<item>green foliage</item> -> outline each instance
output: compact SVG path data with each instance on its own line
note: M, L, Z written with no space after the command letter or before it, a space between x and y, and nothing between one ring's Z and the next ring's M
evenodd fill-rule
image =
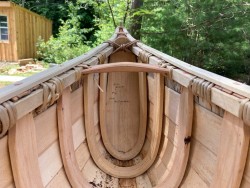
M94 20L97 28L98 28L95 32L96 40L95 45L97 45L109 39L112 35L113 34L116 27L114 25L119 26L121 25L128 26L128 19L129 21L130 12L131 0L121 1L117 0L107 1L103 1L85 0L81 0L82 3L88 5L93 6L95 10L96 15ZM112 12L114 16L113 18L112 16ZM110 4L107 3L109 2Z
M77 0L70 0L72 1L64 0L11 0L14 2L32 11L44 16L49 19L53 20L53 35L57 35L59 31L59 27L63 25L61 20L65 21L70 18L68 13L67 15L67 13L69 9L69 4L68 2L72 3L76 6ZM77 15L79 16L81 21L80 28L82 29L86 28L87 29L94 28L94 30L92 30L85 34L88 40L95 41L95 37L93 38L96 27L94 27L95 23L94 22L94 16L95 14L93 6L87 6L87 7L83 4L82 4L77 11Z
M21 3L25 1L27 7L52 19L58 26L63 25L59 31L59 34L46 43L40 41L39 46L39 51L41 55L46 61L58 63L74 57L97 45L110 38L114 31L116 25L119 26L121 22L128 28L134 25L136 29L141 28L138 37L145 43L163 52L178 58L191 64L228 77L240 79L250 84L250 4L248 0L223 0L225 1L211 0L206 1L202 0L143 0L143 6L135 9L131 9L132 0L120 1L118 0L73 0L70 4L63 0L48 0L44 1L28 0L12 0ZM71 5L75 7L74 11L67 12ZM142 22L140 18L138 24L134 22L138 17L142 17ZM139 2L140 0L133 0Z
M250 14L250 4L242 0L235 1L235 0L218 1L212 0L207 1L199 0L191 0L187 1L181 0L171 1L159 1L145 0L143 8L151 12L151 14L144 15L143 20L143 25L142 29L143 41L151 46L194 65L204 68L222 75L234 78L239 74L249 74L250 64L250 24L249 20Z
M69 20L63 21L62 22L63 25L59 28L59 32L56 38L52 37L46 42L40 38L38 44L37 43L38 52L37 52L41 59L42 59L46 62L53 63L60 63L78 56L84 53L90 49L89 45L88 47L89 42L84 42L82 41L87 39L86 38L84 34L85 33L89 31L88 29L80 29L80 18L77 14L77 9L78 11L80 4L74 5L71 3L69 3L69 9L68 14L70 18Z

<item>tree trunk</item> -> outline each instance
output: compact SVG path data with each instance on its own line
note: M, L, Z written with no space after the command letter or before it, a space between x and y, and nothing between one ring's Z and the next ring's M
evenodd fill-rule
M139 31L141 31L142 17L141 15L137 15L133 17L132 20L130 28L130 32L132 36L136 39L140 40L141 36L141 32ZM132 13L133 13L138 10L138 9L142 7L143 3L143 0L134 0L132 3L131 10L132 8Z

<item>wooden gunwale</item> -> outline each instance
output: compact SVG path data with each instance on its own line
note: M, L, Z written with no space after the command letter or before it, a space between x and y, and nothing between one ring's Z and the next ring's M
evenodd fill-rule
M250 98L250 86L225 77L219 75L205 70L194 66L187 63L157 50L150 47L140 42L137 42L137 46L143 50L144 50L169 63L193 75L197 76L213 83L229 90L239 94L248 98ZM138 56L139 54L138 48L134 46L132 50L134 54ZM127 31L125 28L124 30L127 34L128 39L131 41L135 40Z
M19 94L24 92L48 80L65 72L76 66L89 60L97 54L106 49L107 49L107 51L113 51L113 47L109 47L109 43L104 43L82 55L55 67L53 67L47 70L32 76L16 83L5 87L2 89L0 89L0 103L2 103L14 97ZM117 35L115 33L111 38L110 40L114 40L115 39ZM108 57L109 56L111 52L110 53L106 53L106 57Z
M37 89L30 94L14 103L13 104L17 111L17 119L21 118L22 117L28 113L31 112L43 104L43 89ZM75 72L74 70L70 70L66 72L65 73L58 76L63 82L64 87L67 87L74 83L76 80ZM85 62L83 62L89 65L93 65L98 63L98 61L97 57L94 57L89 60ZM102 52L108 56L112 51L112 48L108 47L103 51ZM13 95L15 96L21 93L23 93L19 90L17 90ZM32 80L32 77L28 78L26 79ZM9 97L7 98L12 98L10 97Z
M211 102L214 104L231 113L237 117L242 118L242 106L250 97L250 86L235 81L230 79L202 69L193 66L175 58L156 50L141 43L137 43L139 47L133 45L132 52L138 56L140 52L146 51L154 55L149 57L149 64L158 65L164 60L173 65L177 67L172 70L172 79L180 84L185 87L189 87L191 83L194 78L199 77L231 91L232 91L232 94L226 93L228 92L221 91L214 87L211 90ZM127 36L131 41L135 40L128 32ZM234 93L242 96L240 97L234 95ZM172 61L168 61L170 57Z

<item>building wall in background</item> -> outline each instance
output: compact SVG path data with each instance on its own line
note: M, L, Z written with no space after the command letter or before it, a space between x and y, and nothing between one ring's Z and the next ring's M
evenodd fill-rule
M36 44L39 36L47 41L52 34L52 21L47 19L44 17L30 11L11 2L4 1L0 3L0 16L6 15L8 20L8 40L0 40L0 61L16 61L20 59L31 58L36 58Z

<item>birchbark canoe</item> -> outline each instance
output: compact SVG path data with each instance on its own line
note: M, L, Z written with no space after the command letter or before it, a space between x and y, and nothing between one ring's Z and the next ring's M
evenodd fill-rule
M153 187L162 188L246 188L250 187L250 152L249 148L250 124L250 87L246 85L193 66L154 49L134 39L124 27L118 27L111 39L83 55L74 59L23 80L0 90L0 188L7 188L13 187L22 188L44 187L48 188L59 187L90 188L94 187L111 188L149 188Z

